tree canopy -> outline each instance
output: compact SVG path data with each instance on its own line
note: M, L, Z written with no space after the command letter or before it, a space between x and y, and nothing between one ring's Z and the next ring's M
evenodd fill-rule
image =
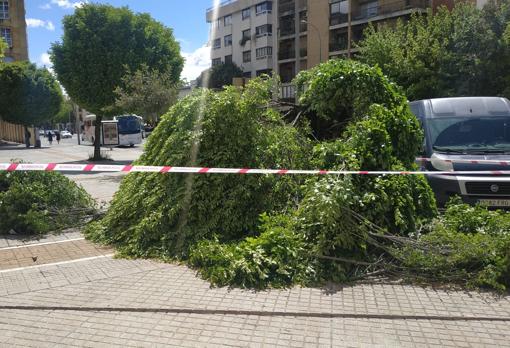
M243 77L243 70L234 63L223 63L215 66L207 70L202 73L198 80L198 86L216 89L220 89L226 86L232 85L233 78L238 77Z
M183 59L180 54L180 48L173 35L172 29L167 28L147 14L135 14L126 7L118 8L109 5L95 4L85 4L63 20L64 33L61 42L53 43L51 51L51 58L58 78L74 102L97 115L96 123L100 124L102 117L115 115L119 111L115 105L116 98L115 89L122 85L124 76L130 71L137 71L144 65L163 74L168 74L171 81L178 83L183 65ZM99 127L96 127L96 140L94 157L99 160Z
M150 70L145 64L140 69L134 72L129 71L122 79L122 87L115 88L116 100L116 106L124 112L130 113L134 113L143 117L146 121L153 122L157 121L159 117L166 113L171 105L177 100L177 85L170 75L166 73L162 73L156 70Z
M70 121L70 114L73 110L73 104L71 100L69 99L64 98L61 103L59 111L55 116L52 121L56 122L57 123L66 123Z
M61 89L59 85L51 73L45 68L38 68L33 64L26 62L16 62L7 64L0 64L0 118L12 123L26 125L24 126L38 125L53 118L59 111L63 99Z
M400 21L394 26L369 27L365 32L365 38L359 44L360 51L359 58L362 62L379 66L385 74L404 88L407 96L411 100L437 97L485 95L502 95L510 97L508 86L510 78L510 52L508 42L504 38L504 34L510 20L510 6L506 3L489 2L482 10L471 4L459 2L451 11L444 7L440 8L434 16L430 10L426 16L414 14L407 23Z

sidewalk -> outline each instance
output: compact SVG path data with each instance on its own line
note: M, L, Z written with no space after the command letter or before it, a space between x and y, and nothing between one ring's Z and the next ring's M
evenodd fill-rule
M254 347L264 346L307 347L311 346L336 347L510 347L510 298L475 292L437 290L412 286L384 284L361 284L353 286L323 288L298 288L257 292L236 289L212 288L187 267L144 260L120 260L104 254L97 258L85 259L88 254L81 252L73 262L42 265L6 272L7 266L0 273L0 346L125 346L148 347L158 346L201 347L221 346ZM52 248L72 248L75 241L45 245L46 251ZM91 245L82 250L95 250Z

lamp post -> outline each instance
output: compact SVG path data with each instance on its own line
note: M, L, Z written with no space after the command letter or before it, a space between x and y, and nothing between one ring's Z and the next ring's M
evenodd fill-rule
M316 30L318 36L319 42L319 63L323 62L322 61L322 46L321 35L319 29L313 24L303 19L302 18L301 23L306 24L310 26L314 29Z

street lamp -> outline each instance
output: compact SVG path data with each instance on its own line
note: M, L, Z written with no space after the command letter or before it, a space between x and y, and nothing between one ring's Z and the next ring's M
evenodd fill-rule
M319 40L319 54L320 64L322 61L322 45L320 32L318 28L313 24L303 19L302 18L301 23L306 24L310 26L317 31L317 33Z

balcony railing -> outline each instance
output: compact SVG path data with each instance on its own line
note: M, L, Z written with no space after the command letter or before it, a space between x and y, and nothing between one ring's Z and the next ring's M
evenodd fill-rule
M430 7L430 0L405 0L403 1L398 1L382 4L375 3L374 5L356 9L352 11L352 21L368 19L374 17L411 9L426 9ZM337 13L330 16L330 26L346 23L348 22L348 14Z
M281 48L278 54L278 58L279 60L294 59L296 55L295 50L296 49L286 49L288 50L282 49Z
M330 16L330 26L332 26L348 22L348 15L344 13L335 13Z
M295 5L294 1L290 1L286 2L281 2L278 6L278 10L280 14L290 12L294 12L295 10Z
M333 38L329 45L329 50L330 52L346 50L348 45L348 39L343 37L339 37L341 38Z
M282 83L280 96L282 100L294 100L296 95L296 89L295 85L288 83L290 84L283 84Z

